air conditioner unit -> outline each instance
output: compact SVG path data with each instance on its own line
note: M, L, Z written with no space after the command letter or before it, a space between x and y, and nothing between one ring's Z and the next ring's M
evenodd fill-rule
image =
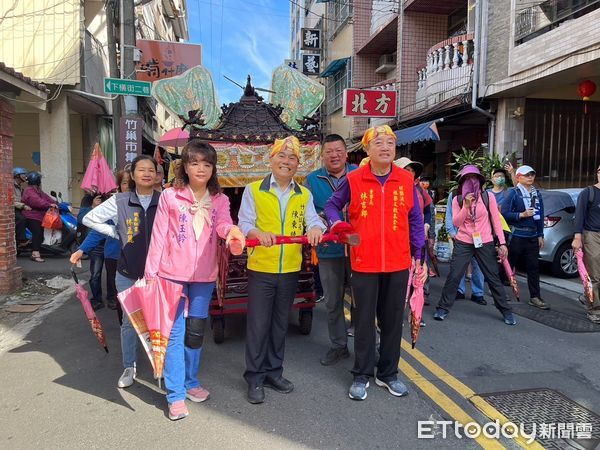
M391 54L383 54L379 59L378 66L375 71L377 73L388 73L396 68L396 52Z

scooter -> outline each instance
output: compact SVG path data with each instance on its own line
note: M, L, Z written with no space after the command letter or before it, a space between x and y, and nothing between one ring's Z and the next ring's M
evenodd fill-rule
M62 223L62 228L59 230L52 230L54 235L50 236L51 244L45 239L45 243L42 244L41 251L42 256L59 256L63 257L68 256L72 253L77 250L79 243L77 237L77 219L72 213L71 203L63 201L60 191L57 196L56 191L51 191L50 194L57 202L59 213ZM26 246L17 248L19 255L31 252L31 243ZM25 230L26 239L31 240L32 235L29 229Z

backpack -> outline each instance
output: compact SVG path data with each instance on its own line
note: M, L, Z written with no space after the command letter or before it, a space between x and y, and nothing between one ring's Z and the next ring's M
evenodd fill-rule
M588 210L593 204L595 195L595 191L594 186L589 186L585 189L587 189L588 195L588 206L587 204Z
M485 189L482 193L481 197L485 207L488 213L488 217L490 224L491 229L494 242L495 245L498 246L500 241L497 236L494 228L490 210L489 205L489 192ZM463 204L463 199L461 194L456 196L459 207L462 208Z

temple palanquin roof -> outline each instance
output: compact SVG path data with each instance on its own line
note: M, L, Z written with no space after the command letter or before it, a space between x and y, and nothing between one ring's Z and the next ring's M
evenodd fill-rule
M283 110L282 106L275 106L263 101L262 97L258 95L248 80L244 93L239 102L222 106L222 114L219 122L215 128L209 130L193 127L190 134L190 139L197 138L213 142L236 142L266 144L271 144L275 139L293 135L297 137L301 142L320 141L320 137L318 118L305 120L301 122L302 130L295 130L287 126L280 117Z

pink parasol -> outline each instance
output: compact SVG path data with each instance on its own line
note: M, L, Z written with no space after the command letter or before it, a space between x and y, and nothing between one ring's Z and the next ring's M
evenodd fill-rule
M412 283L412 293L409 301L411 312L411 320L410 322L411 328L412 348L414 349L419 335L423 309L424 305L424 282L422 281L420 276L423 270L429 270L420 265L414 268L412 267L409 274L409 287ZM413 263L413 266L417 265Z
M143 279L138 280L132 287L118 294L118 298L122 306L123 312L127 314L142 343L145 350L153 366L155 378L160 379L163 373L165 356L169 338L179 302L182 295L182 286L162 278L158 277L149 282Z
M96 143L93 150L91 158L81 183L81 188L85 190L95 192L99 194L104 194L117 189L117 185L114 176L105 159L98 143Z
M590 305L593 305L594 300L593 295L593 289L591 279L585 265L584 258L584 254L583 250L579 249L575 252L575 254L577 260L579 276L583 284L584 290L584 294Z
M509 280L512 290L515 296L516 300L520 302L519 286L518 285L515 274L506 256L502 261L502 265Z
M87 291L79 284L77 276L73 268L71 270L72 276L75 282L76 295L83 307L86 316L91 326L93 331L104 350L108 353L108 350L105 337L102 326L98 320L89 300Z
M174 147L181 147L187 144L189 140L190 136L188 131L177 128L172 129L163 135L159 140L159 145L165 147L165 146Z

